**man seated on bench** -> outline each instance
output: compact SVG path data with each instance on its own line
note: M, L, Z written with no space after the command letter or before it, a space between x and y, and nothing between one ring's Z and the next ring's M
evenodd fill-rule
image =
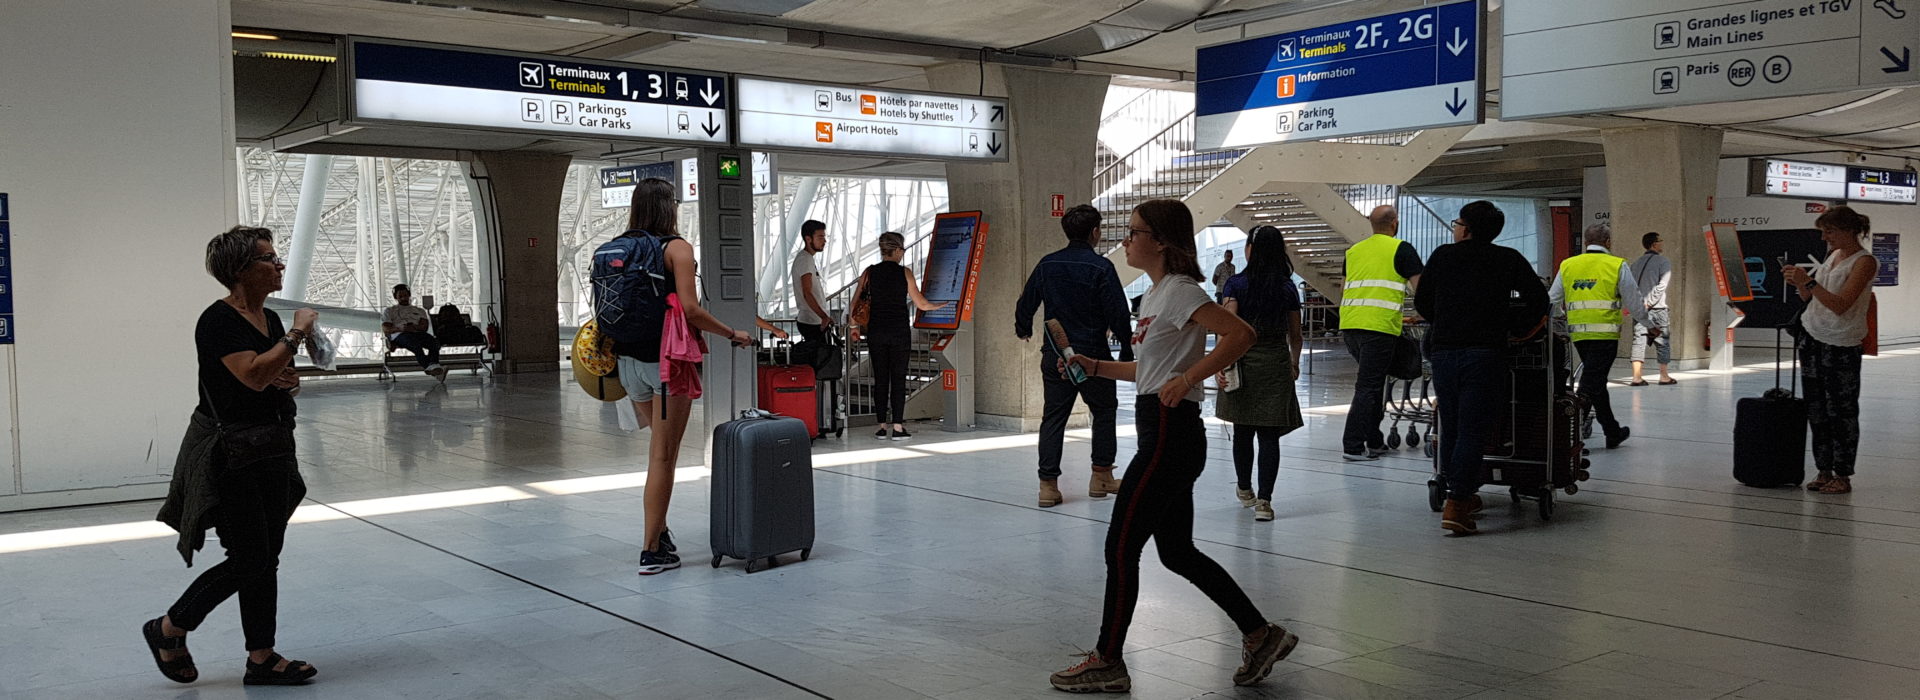
M397 304L386 309L383 316L382 329L392 347L411 351L425 372L444 381L446 371L440 364L441 343L430 331L430 317L425 309L412 305L412 293L406 284L398 284L393 289L393 296Z

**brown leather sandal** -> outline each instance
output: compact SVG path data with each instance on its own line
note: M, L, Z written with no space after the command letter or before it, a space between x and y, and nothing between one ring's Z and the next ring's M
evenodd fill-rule
M1847 494L1852 492L1849 477L1840 477L1836 476L1819 490L1819 493L1830 495Z
M1829 472L1822 471L1815 479L1808 482L1805 487L1807 491L1819 491L1834 480L1835 477Z

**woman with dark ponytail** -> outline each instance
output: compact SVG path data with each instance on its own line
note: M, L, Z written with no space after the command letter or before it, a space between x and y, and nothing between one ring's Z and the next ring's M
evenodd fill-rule
M1245 252L1248 268L1227 280L1222 290L1223 306L1253 327L1258 339L1236 365L1230 383L1223 377L1215 416L1233 424L1233 454L1238 480L1237 495L1243 507L1252 507L1256 521L1272 521L1275 516L1271 503L1273 485L1277 478L1280 437L1304 425L1294 387L1299 375L1299 360L1303 342L1299 294L1292 281L1293 269L1278 228L1260 225L1251 232ZM1257 493L1252 480L1257 445L1259 468Z

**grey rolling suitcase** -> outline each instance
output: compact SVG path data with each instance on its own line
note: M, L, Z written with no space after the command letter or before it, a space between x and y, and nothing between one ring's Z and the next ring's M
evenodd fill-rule
M711 547L715 569L726 558L746 560L748 574L776 564L775 556L798 551L803 561L809 558L815 535L811 457L811 437L803 421L755 410L743 411L741 418L717 426L713 438L713 473L711 479Z

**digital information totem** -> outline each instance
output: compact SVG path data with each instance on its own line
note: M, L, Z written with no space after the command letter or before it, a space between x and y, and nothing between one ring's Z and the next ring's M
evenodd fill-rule
M981 211L945 213L936 217L921 282L922 292L929 301L944 305L934 311L919 311L913 326L932 333L931 354L938 368L945 409L941 421L942 430L950 432L971 431L974 426L974 380L975 374L972 329L973 304L987 233Z

